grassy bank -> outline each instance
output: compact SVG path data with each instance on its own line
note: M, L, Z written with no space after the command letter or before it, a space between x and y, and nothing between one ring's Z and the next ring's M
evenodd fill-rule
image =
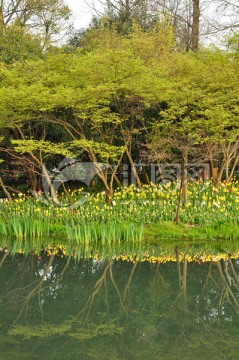
M144 238L147 239L147 243L151 243L156 244L161 241L168 240L186 240L195 241L228 240L239 240L239 225L236 223L232 223L203 225L183 224L184 223L177 224L170 222L164 222L157 224L145 225L144 232Z
M40 199L26 198L22 193L14 199L13 203L0 203L0 236L22 239L45 239L49 237L54 237L68 240L77 244L100 242L103 244L124 241L130 241L156 243L162 240L172 239L205 240L227 239L232 240L239 240L239 185L237 181L226 184L222 183L217 190L214 185L209 181L204 183L198 182L189 183L189 202L186 206L182 205L180 216L181 223L177 225L173 223L176 211L178 196L178 184L170 183L163 185L145 185L141 190L131 185L127 188L115 190L111 204L106 204L104 191L93 195L83 193L82 189L70 192L70 200L61 196L61 207L48 200L43 203Z

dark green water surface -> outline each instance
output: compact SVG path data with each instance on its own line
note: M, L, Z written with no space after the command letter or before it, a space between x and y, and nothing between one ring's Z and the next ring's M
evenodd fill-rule
M52 255L19 255L11 256L1 252L0 257L0 359L42 359L46 360L57 359L71 360L140 359L239 359L239 260L230 258L218 261L189 262L186 258L180 261L156 262L134 262L119 260L70 260Z

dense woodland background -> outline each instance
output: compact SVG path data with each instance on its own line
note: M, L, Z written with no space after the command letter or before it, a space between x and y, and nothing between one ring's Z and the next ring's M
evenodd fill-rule
M114 188L123 182L123 164L128 165L139 186L150 181L150 163L156 163L160 172L160 164L181 163L185 178L190 164L209 163L214 183L217 187L222 179L229 181L236 175L239 159L239 7L238 1L162 0L157 1L131 0L115 0L102 3L103 13L96 12L88 28L81 30L73 29L70 8L61 0L1 0L0 5L0 190L1 197L7 197L9 191L24 192L28 189L42 190L42 172L47 176L46 167L52 171L64 157L113 165L112 170L99 171L99 180L91 184L97 188L104 188L110 197ZM135 166L141 163L149 166Z

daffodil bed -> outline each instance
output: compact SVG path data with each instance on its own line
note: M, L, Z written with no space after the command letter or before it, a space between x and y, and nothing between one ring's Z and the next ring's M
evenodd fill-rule
M211 181L206 182L190 182L188 188L189 202L185 207L182 203L180 214L180 225L174 225L173 220L175 216L178 199L179 187L177 183L168 183L164 185L144 185L142 189L131 186L121 189L116 189L111 204L106 204L104 191L96 194L85 193L83 189L78 189L70 192L67 198L63 196L60 198L61 206L48 199L43 200L43 195L39 194L39 199L30 198L22 194L15 196L13 203L4 202L0 203L0 234L7 237L12 237L20 239L45 239L56 236L64 241L68 239L78 244L86 242L101 242L102 244L124 240L156 242L163 238L173 239L182 238L214 239L218 238L229 239L239 239L239 182L222 183L218 189L214 187Z

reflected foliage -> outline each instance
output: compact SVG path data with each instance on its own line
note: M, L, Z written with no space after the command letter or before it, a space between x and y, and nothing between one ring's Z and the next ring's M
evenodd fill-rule
M216 262L210 261L204 263L188 262L187 257L180 253L180 248L176 248L176 261L170 261L163 264L158 262L122 261L88 259L76 261L72 258L60 258L53 254L39 258L35 255L22 256L18 254L13 257L0 255L0 283L0 333L1 359L8 357L12 359L40 359L44 358L57 359L143 359L147 358L152 359L237 359L238 353L239 325L238 319L239 311L239 260L230 258Z

